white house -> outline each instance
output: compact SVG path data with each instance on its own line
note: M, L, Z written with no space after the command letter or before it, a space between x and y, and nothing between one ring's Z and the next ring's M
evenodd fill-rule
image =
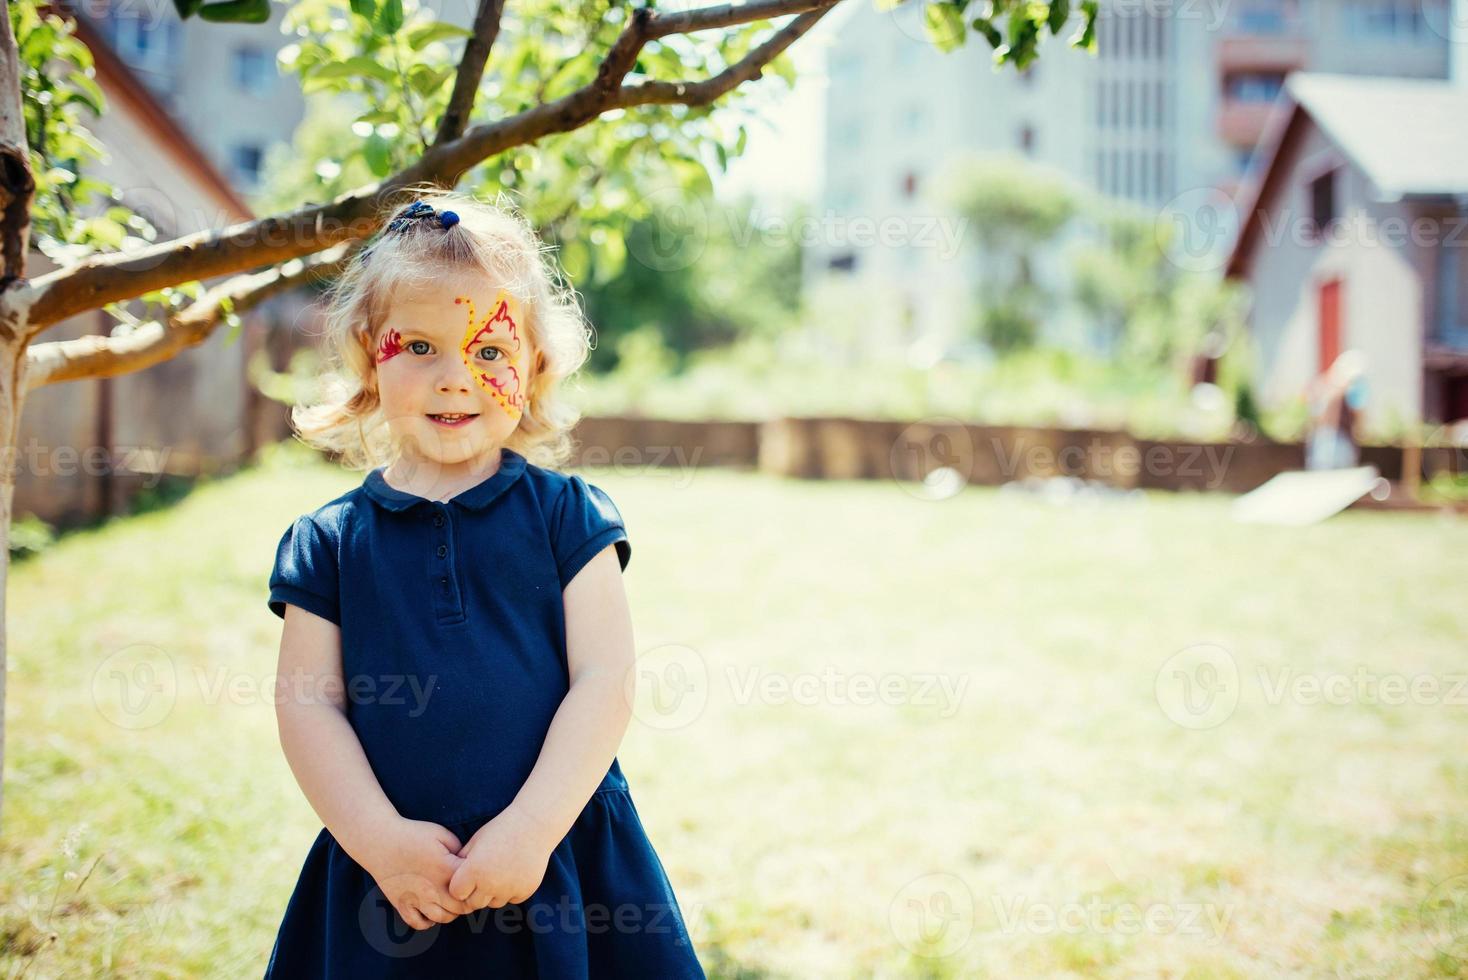
M1296 73L1289 76L1267 132L1253 180L1241 199L1242 225L1228 259L1226 274L1247 283L1252 293L1251 327L1259 356L1258 387L1262 403L1273 406L1300 396L1306 384L1344 349L1357 348L1369 357L1367 423L1444 422L1468 417L1468 125L1468 86L1439 81Z

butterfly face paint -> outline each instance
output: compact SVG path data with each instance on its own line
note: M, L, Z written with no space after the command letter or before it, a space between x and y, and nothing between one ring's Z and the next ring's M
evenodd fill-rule
M453 302L467 308L467 324L460 350L465 364L478 385L490 393L511 418L519 420L524 408L524 395L522 389L522 369L524 350L521 334L519 305L515 297L500 289L483 321L478 321L472 298L458 295ZM498 354L486 354L496 349Z
M404 348L402 344L401 334L396 329L390 329L384 333L379 344L376 356L376 363L380 364L403 352Z

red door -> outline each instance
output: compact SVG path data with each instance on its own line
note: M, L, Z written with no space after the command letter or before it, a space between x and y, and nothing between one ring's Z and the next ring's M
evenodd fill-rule
M1341 352L1341 295L1343 284L1342 280L1337 278L1320 284L1318 288L1319 371L1323 373L1327 371Z

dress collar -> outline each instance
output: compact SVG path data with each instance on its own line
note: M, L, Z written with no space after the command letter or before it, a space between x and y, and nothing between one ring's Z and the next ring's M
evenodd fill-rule
M373 500L389 510L401 511L418 504L444 503L455 504L474 509L483 509L521 476L527 464L525 457L508 447L502 447L500 465L496 472L478 484L463 491L446 501L435 501L394 488L385 479L382 465L370 470L363 483L364 490Z

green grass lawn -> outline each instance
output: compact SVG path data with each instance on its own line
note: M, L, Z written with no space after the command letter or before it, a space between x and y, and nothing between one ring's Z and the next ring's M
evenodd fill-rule
M979 488L930 503L889 482L787 482L741 472L588 472L622 507L634 549L626 576L647 683L620 755L641 814L670 874L711 977L1468 976L1468 860L1468 686L1468 521L1350 512L1316 528L1290 530L1230 525L1227 496L1151 495L1137 502L1068 508ZM317 822L279 751L269 690L280 626L264 605L275 544L292 518L355 484L361 477L290 456L197 489L176 506L77 534L13 570L9 593L10 662L0 894L0 954L7 977L257 977Z

